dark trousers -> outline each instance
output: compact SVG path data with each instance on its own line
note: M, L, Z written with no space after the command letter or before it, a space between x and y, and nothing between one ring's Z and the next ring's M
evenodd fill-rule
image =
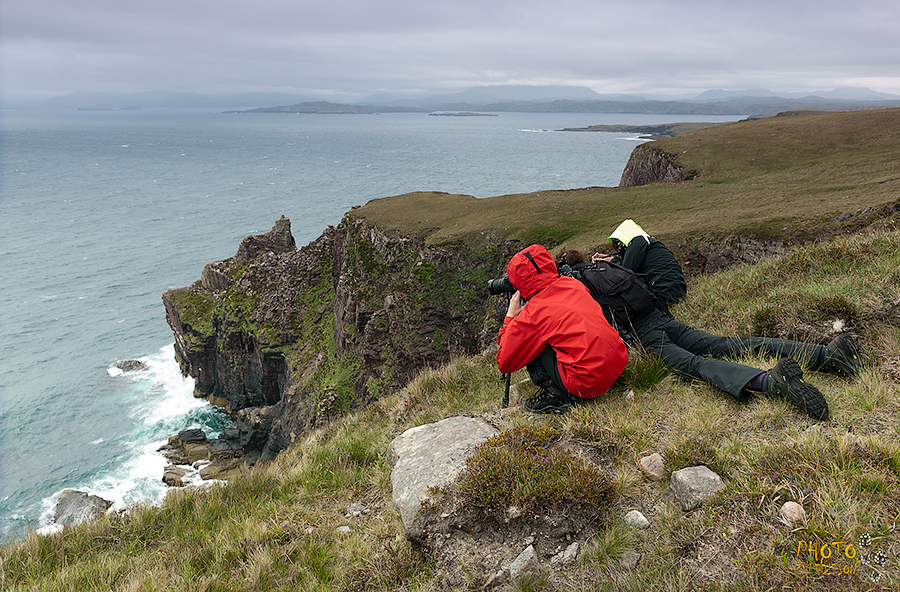
M539 387L544 388L556 388L562 393L569 393L563 383L558 368L556 354L554 349L548 345L537 357L525 366L533 383Z
M746 399L750 394L745 390L746 384L764 371L726 360L715 359L722 356L738 356L750 353L767 353L782 357L790 357L812 369L820 368L824 357L824 346L779 339L758 337L724 337L709 334L690 327L657 310L650 318L639 324L636 330L640 342L646 350L657 355L680 373L703 380L739 399Z

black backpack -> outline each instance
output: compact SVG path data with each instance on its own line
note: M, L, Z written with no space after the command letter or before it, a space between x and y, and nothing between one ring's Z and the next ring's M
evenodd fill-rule
M630 332L631 328L650 314L657 307L658 298L645 280L642 274L638 274L629 269L613 263L601 261L572 274L586 285L592 296L601 306L608 322L621 334Z

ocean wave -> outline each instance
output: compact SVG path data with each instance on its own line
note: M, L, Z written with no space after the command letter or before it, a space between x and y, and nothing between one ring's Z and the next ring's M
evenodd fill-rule
M163 501L169 488L162 480L164 469L169 462L159 451L170 436L182 430L197 427L202 429L211 437L215 437L230 422L230 418L210 405L207 400L193 397L194 382L191 378L182 376L175 358L173 345L168 345L151 355L136 359L146 365L144 369L124 372L114 364L105 369L108 375L127 384L128 388L123 389L128 415L136 420L134 430L108 442L101 438L91 443L118 447L118 459L113 466L86 477L80 483L67 487L98 496L112 503L111 511L123 510L138 503L154 505ZM53 533L58 527L51 522L57 500L63 488L42 500L38 532ZM200 481L197 467L193 482Z

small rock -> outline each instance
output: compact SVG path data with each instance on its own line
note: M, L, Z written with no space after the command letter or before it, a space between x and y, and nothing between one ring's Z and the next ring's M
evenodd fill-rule
M625 400L629 402L633 402L635 398L635 394L633 389L629 388L624 394L624 396Z
M485 589L489 590L497 586L499 586L505 583L507 579L507 573L504 569L500 569L491 576L485 585Z
M147 364L139 360L124 360L116 363L116 367L124 372L136 371L143 370L147 370Z
M364 509L363 505L355 502L349 506L348 511L348 516L353 517L359 517L363 513Z
M620 560L620 565L624 568L630 570L634 570L642 557L642 554L634 551L629 551L624 552Z
M780 514L787 523L792 524L797 522L806 523L807 519L807 515L805 509L799 504L792 501L788 501L780 508Z
M336 527L336 532L340 533L341 534L351 534L352 530L349 526L344 525L337 528Z
M162 481L171 487L182 487L185 485L184 481L184 477L191 471L185 467L174 465L167 465L164 470Z
M632 510L627 513L624 518L625 523L633 528L644 529L650 526L649 520L638 510Z
M845 326L845 322L841 319L837 319L833 321L832 328L834 333L839 333L843 332Z
M506 514L506 522L514 520L518 518L522 515L522 511L516 506L512 506L507 509Z
M509 566L509 574L511 579L517 579L529 573L535 573L539 571L539 567L538 558L533 545L529 545Z
M663 478L665 474L664 463L663 457L658 453L655 453L641 458L639 463L644 472L652 479L659 480Z
M573 542L563 551L553 556L550 560L551 566L560 566L569 564L575 561L578 552L579 546L577 542Z
M685 512L694 508L706 499L726 487L720 476L703 465L678 470L672 473L669 487Z

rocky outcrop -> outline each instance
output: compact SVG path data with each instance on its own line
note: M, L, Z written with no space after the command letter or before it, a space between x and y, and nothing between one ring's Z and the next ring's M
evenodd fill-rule
M146 370L148 366L146 363L139 360L124 360L116 363L116 367L124 372L128 372Z
M245 455L244 450L240 443L239 434L236 428L230 428L215 439L208 439L205 433L199 429L184 430L169 438L167 444L158 450L172 463L165 468L162 480L169 486L182 487L198 479L207 480L227 480L246 473L248 469L248 460L253 459L253 455Z
M73 526L81 522L102 516L112 506L112 502L91 494L71 489L66 489L60 495L53 517L53 523L63 526Z
M287 218L282 217L268 234L244 239L235 257L207 264L199 282L163 294L167 320L174 333L176 355L183 373L195 379L195 396L205 397L236 418L236 440L251 461L271 459L317 423L362 405L399 386L425 366L445 363L453 353L468 354L480 352L487 339L493 342L502 314L499 299L488 299L487 279L501 274L504 261L518 245L484 243L475 247L449 244L436 247L401 236L388 235L363 218L347 215L337 227L329 226L318 239L296 250Z
M641 145L634 149L620 179L619 187L641 186L649 183L663 181L668 182L685 180L692 177L685 174L683 167L676 163L676 155L665 152L651 145Z

